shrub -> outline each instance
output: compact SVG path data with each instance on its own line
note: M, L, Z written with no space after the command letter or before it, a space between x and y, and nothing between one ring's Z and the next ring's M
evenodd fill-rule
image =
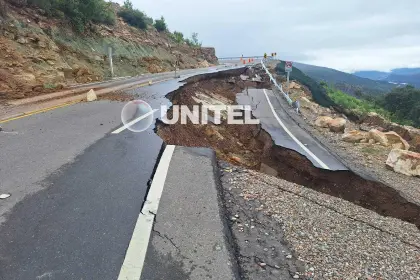
M81 32L84 31L86 24L90 22L101 23L111 25L115 24L115 16L113 12L110 8L110 3L106 2L103 0L28 0L28 4L31 5L36 6L46 11L47 15L52 16L56 16L62 13L70 20L75 29Z
M203 43L199 42L198 37L198 33L196 33L194 32L189 40L189 38L184 39L187 44L188 45L192 47L196 47L198 48L202 46L202 44Z
M161 19L156 20L154 24L154 27L158 30L156 31L162 32L167 30L167 26L164 18L162 15Z
M175 41L180 44L185 42L183 33L176 31L174 31L174 32L171 36L174 40Z
M125 9L124 7L124 9L118 12L118 17L119 16L128 24L134 27L141 29L146 29L147 27L146 19L145 14L140 11L135 9L129 10L131 9Z

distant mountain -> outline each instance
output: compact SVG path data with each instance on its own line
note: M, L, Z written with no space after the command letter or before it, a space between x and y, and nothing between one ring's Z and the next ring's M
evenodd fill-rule
M420 74L420 68L396 68L391 71L392 74L401 75L409 75Z
M352 74L362 78L367 78L373 80L384 80L388 77L390 73L386 72L376 71L357 71Z
M343 72L330 68L311 65L300 63L294 63L294 65L307 75L318 81L324 81L335 86L335 87L352 95L356 95L360 91L365 94L369 94L374 95L387 93L397 86L394 85L385 81L381 81L373 80L366 78Z
M416 87L420 88L420 68L399 68L389 71L391 72L369 71L359 71L352 74L361 77L379 81L385 81L396 84L410 84Z
M420 73L408 75L404 75L391 73L386 79L387 81L395 83L404 84L409 84L414 86L415 87L420 88Z

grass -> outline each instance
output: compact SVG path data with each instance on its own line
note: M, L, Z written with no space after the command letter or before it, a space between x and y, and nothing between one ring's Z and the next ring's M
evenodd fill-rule
M44 89L53 89L57 88L57 85L48 83L46 83L43 85Z
M363 99L358 99L332 87L325 84L323 84L329 98L337 105L343 108L348 109L361 116L368 114L370 112L374 112L380 115L387 120L393 122L398 123L402 125L412 125L412 122L410 120L402 119L397 117L393 114L380 106L374 102Z
M381 154L380 153L380 151L374 147L366 146L368 147L363 147L361 150L364 154L377 155Z

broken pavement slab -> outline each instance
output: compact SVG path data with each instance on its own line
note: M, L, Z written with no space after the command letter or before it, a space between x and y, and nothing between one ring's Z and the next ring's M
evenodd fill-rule
M231 254L232 249L228 241L229 232L220 209L220 198L218 192L217 164L214 152L210 149L176 147L169 168L163 192L157 213L142 273L141 280L167 279L178 280L189 279L193 280L216 279L238 279L238 273L235 260Z

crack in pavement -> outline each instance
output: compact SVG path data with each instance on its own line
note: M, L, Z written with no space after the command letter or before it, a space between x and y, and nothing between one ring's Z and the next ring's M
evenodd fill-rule
M152 231L156 233L157 235L163 239L168 240L176 249L180 254L181 251L178 246L177 247L173 240L166 235L167 234L162 234L158 231L154 229L154 226L152 230ZM181 255L182 257L182 254Z

